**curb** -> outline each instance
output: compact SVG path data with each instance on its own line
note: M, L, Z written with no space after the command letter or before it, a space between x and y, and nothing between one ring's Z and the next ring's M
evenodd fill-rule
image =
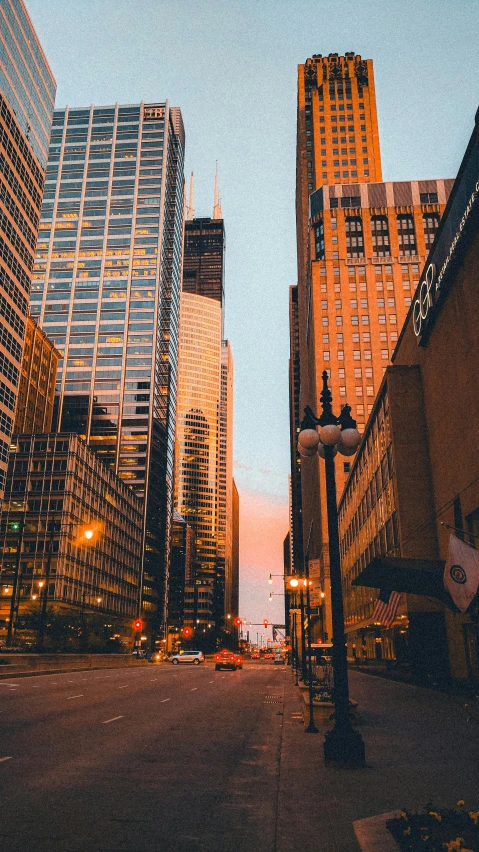
M375 816L359 820L353 822L353 827L355 835L360 847L361 852L397 852L398 847L392 835L388 830L386 826L386 821L400 816L401 811L392 811Z

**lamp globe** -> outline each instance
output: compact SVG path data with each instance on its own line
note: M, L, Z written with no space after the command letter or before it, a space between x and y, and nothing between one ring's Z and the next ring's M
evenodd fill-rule
M324 459L325 459L325 449L324 444L320 443L317 451L320 457ZM333 446L333 457L337 454L338 450L338 446Z
M320 439L322 443L328 446L333 446L338 443L341 436L341 431L338 426L333 424L329 424L322 427L320 431Z
M349 428L342 431L338 445L338 449L340 453L346 456L350 456L355 453L360 443L361 439L359 431L355 428Z
M316 451L320 439L318 433L315 429L311 429L307 428L309 429L304 429L299 433L298 442L301 446L303 448L307 450L312 450Z
M315 448L311 449L307 449L301 445L298 440L297 450L298 449L299 454L303 457L312 457L316 455L317 449Z

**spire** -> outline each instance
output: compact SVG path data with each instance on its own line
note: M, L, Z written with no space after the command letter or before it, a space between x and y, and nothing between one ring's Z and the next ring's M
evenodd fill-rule
M190 179L189 202L186 207L186 217L188 220L192 220L194 216L194 174L192 170L191 174Z
M214 194L214 198L213 219L222 219L222 215L221 202L219 194L218 179L218 161L216 161L215 187Z

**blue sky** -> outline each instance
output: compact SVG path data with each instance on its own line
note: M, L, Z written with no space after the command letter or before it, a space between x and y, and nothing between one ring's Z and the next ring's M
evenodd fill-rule
M242 504L242 581L240 614L256 623L266 616L281 622L281 597L268 604L267 574L282 568L282 540L287 531L288 469L288 287L296 282L295 198L296 66L314 53L353 51L374 62L384 180L404 180L455 176L471 132L478 103L478 60L479 4L476 0L299 0L66 0L25 0L57 82L57 106L168 100L181 108L186 130L186 175L195 170L195 215L212 215L215 165L218 159L222 204L227 236L226 333L232 343L235 365L235 473Z

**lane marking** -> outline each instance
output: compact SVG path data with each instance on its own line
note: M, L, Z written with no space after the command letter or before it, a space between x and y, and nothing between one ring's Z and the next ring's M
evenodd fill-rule
M8 756L0 758L0 763L3 762L7 761L14 758L11 756Z
M164 703L171 700L170 698L165 698L167 699L163 699L161 702L160 700L160 703Z
M210 683L214 683L214 681L210 681L209 683L212 684Z
M40 688L39 685L32 685L32 688Z
M112 722L125 717L123 715L119 715L121 716L114 717L108 720L103 721L102 724L107 724L111 722Z
M155 682L159 679L157 678L153 679L150 679L150 682Z
M67 700L75 699L76 698L83 697L83 694L79 694L81 695L76 695L68 697Z
M119 688L126 688L129 686L127 685L123 685L121 686L117 687Z
M191 691L195 691L198 689L196 688L192 688Z

